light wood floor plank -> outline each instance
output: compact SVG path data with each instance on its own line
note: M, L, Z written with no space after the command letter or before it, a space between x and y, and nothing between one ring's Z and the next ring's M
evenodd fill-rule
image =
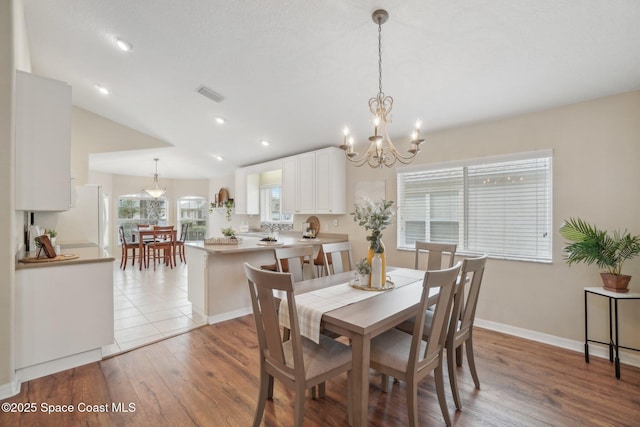
M0 426L234 426L251 426L258 390L258 352L253 320L251 316L205 327L112 358L24 383L20 394L4 401L10 403L71 404L77 410L72 414L15 413L0 412ZM609 426L637 426L640 419L640 369L623 365L621 380L616 380L612 365L606 360L592 357L591 364L585 364L583 354L476 328L475 339L476 359L482 390L476 390L466 364L458 370L463 411L456 412L451 393L447 392L448 405L454 426L567 426L572 425ZM372 426L406 426L407 419L404 383L393 383L389 393L381 392L379 375L370 371L369 420ZM347 426L346 396L347 390L346 375L327 382L327 398L315 400L307 397L305 404L305 426ZM273 401L267 403L263 422L264 426L286 426L292 424L293 395L276 382ZM432 378L427 378L419 387L419 425L444 425ZM109 405L110 413L78 413L77 408L80 403ZM117 413L112 410L112 404L135 405L135 412Z

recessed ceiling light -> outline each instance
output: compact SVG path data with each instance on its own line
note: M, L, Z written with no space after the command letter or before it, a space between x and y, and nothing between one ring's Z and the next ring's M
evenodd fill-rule
M218 155L214 157L216 158L215 159L221 162L222 161L224 160L223 157L222 157Z
M264 139L260 141L262 145L266 147L269 146L269 141L265 139Z
M117 46L123 51L128 52L132 50L132 45L123 39L117 38L116 41Z
M219 124L223 124L227 121L222 117L218 117L220 116L216 117L215 116L215 121Z
M108 95L110 94L110 90L105 87L98 84L94 85L94 88L102 94L104 95Z

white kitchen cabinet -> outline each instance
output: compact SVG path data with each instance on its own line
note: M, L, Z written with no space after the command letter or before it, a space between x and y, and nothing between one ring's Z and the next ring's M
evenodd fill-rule
M248 167L238 168L235 172L235 193L234 198L235 214L259 214L259 192L260 178L259 173L255 173L256 169L253 165Z
M102 358L101 347L114 343L113 280L113 266L111 261L68 265L60 265L16 270L16 342L15 363L22 379L29 379L69 367L64 363L73 363L80 355L93 352L98 359Z
M289 157L282 160L282 208L284 212L299 214L314 213L315 207L315 153L311 152Z
M71 86L62 82L20 71L16 75L16 197L16 210L33 211L64 211L70 209L71 201L70 150L71 126Z
M247 202L246 173L246 168L239 168L235 170L235 187L234 202L235 214L247 214Z
M316 185L315 200L315 213L320 214L346 214L346 159L343 150L335 147L330 147L315 152L315 171L316 177L315 181Z
M282 205L285 212L308 214L346 214L346 163L343 151L335 147L323 149L290 157L283 159L282 180Z

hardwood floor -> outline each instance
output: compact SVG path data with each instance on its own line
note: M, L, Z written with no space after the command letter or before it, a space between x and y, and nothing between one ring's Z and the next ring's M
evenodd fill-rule
M248 426L252 423L258 390L257 344L252 316L205 327L101 361L24 383L20 394L2 402L20 404L30 402L36 404L37 413L0 413L0 426L112 426ZM459 368L459 384L463 410L456 413L450 391L446 395L454 426L640 426L640 369L623 365L621 379L616 381L612 365L606 360L594 358L586 365L582 354L477 328L475 334L476 359L482 390L475 390L467 366ZM369 419L372 426L407 426L406 404L403 383L394 383L388 394L381 391L379 374L370 371ZM345 376L328 382L326 399L313 400L308 397L305 403L305 426L347 426L346 397L347 382ZM274 400L267 403L263 426L287 426L292 424L293 403L291 395L276 382ZM428 377L419 387L419 425L444 425L432 378ZM43 405L72 405L74 413L42 413ZM81 412L87 405L103 405L91 409L109 409L105 413ZM130 412L116 412L118 404Z

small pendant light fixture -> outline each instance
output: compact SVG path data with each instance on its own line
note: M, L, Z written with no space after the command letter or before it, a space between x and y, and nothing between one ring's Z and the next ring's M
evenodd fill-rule
M385 10L380 9L373 12L372 19L378 26L378 57L379 79L379 92L376 97L369 98L369 109L373 115L374 135L369 137L370 145L363 157L357 158L358 153L354 151L354 139L350 137L348 128L344 127L344 140L340 148L344 150L348 160L358 167L367 164L374 168L390 167L398 161L404 164L409 164L420 150L420 146L424 141L419 134L421 124L420 120L417 121L410 140L411 146L407 155L400 154L394 145L388 133L387 127L391 122L391 112L393 105L393 97L385 95L382 89L382 60L381 37L381 26L388 20L389 16Z
M167 188L161 188L159 184L158 173L157 168L157 164L159 160L158 158L154 159L155 163L155 172L152 184L152 188L143 190L149 195L154 198L158 198L165 194Z

